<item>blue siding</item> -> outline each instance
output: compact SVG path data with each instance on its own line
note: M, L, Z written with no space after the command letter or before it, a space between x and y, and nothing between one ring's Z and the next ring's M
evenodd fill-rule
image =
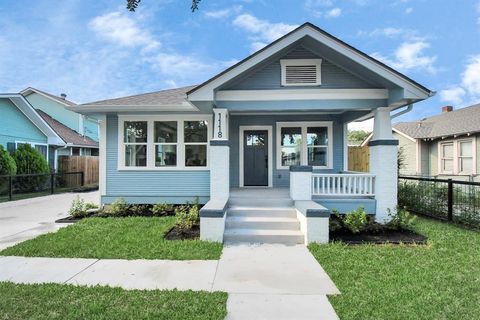
M229 90L243 90L266 89L279 89L286 88L281 86L281 72L280 59L322 59L321 73L322 83L321 88L374 88L373 85L361 79L342 68L336 65L324 58L314 53L303 46L299 45L285 55L264 66L254 70L234 81L222 89ZM289 90L293 87L287 87ZM311 86L306 88L312 88Z
M257 115L253 116L243 115L232 115L230 118L229 138L231 142L230 165L230 181L231 187L239 187L239 126L259 125L272 126L273 160L273 187L289 187L289 170L276 170L276 122L301 121L333 121L333 169L315 171L318 172L330 173L343 171L343 123L338 115Z
M376 199L322 199L318 198L313 200L318 203L331 210L335 209L341 213L348 213L355 210L361 206L363 206L367 214L375 214L376 210Z
M0 99L0 144L6 147L8 142L23 141L41 143L47 143L47 137L8 99Z
M122 197L135 203L153 203L160 202L183 203L186 201L193 201L197 196L202 203L208 200L210 191L210 174L209 170L193 171L121 171L117 170L118 148L118 120L116 116L108 116L107 121L107 137L106 160L107 171L106 178L106 196L101 199L106 203L110 203L114 198Z

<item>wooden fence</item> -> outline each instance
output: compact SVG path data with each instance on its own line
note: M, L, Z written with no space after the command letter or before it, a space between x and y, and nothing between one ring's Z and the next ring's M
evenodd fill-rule
M99 180L99 157L95 156L60 156L58 160L58 171L63 173L74 172L84 172L84 185L93 185L98 184ZM72 183L76 183L76 181L72 181ZM66 181L66 182L68 186L68 181Z
M365 172L369 172L369 150L368 146L348 146L348 170L350 171Z

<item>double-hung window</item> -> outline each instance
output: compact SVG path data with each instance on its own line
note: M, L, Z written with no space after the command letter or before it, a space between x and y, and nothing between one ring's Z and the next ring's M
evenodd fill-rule
M208 142L211 134L209 121L209 117L202 117L194 116L180 120L170 116L158 117L139 117L132 119L126 116L119 116L119 134L122 135L119 140L124 142L119 145L119 161L118 165L119 169L185 169L206 168L208 165Z
M440 142L439 145L439 173L444 174L453 174L468 175L476 173L475 156L475 138L469 138L467 139L461 139L452 141Z
M317 168L332 168L333 157L332 150L332 122L277 122L277 169L287 169L293 165L308 165Z

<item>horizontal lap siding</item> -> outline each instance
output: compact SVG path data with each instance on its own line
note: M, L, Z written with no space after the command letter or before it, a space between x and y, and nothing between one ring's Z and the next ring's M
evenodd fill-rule
M345 70L301 46L295 49L284 56L281 59L322 59L321 72L322 83L321 88L372 88L373 86ZM280 58L263 67L253 71L244 77L234 82L223 89L234 90L247 90L270 89L284 89L282 88L292 89L292 87L285 87L281 86L281 71Z
M138 197L180 198L209 197L210 184L210 175L208 170L194 171L179 170L171 171L121 171L117 170L118 149L118 120L116 116L108 116L107 121L107 172L106 185L107 196Z
M273 168L273 187L289 187L289 170L277 170L276 159L277 152L276 135L276 122L301 122L324 121L333 121L333 169L317 170L315 172L331 173L338 172L343 170L343 125L338 116L332 115L260 115L250 116L232 115L230 118L229 140L231 141L230 146L230 181L231 187L239 187L239 126L272 126Z

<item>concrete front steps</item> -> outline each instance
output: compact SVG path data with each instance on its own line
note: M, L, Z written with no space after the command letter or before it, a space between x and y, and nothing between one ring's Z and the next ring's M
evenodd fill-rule
M300 230L300 224L296 216L296 212L293 206L289 206L277 207L267 206L264 199L260 206L245 206L234 205L228 208L227 212L226 225L224 236L225 243L275 243L291 245L300 244L304 243L304 236ZM252 205L252 201L248 200L248 204ZM279 201L276 201L277 206Z

